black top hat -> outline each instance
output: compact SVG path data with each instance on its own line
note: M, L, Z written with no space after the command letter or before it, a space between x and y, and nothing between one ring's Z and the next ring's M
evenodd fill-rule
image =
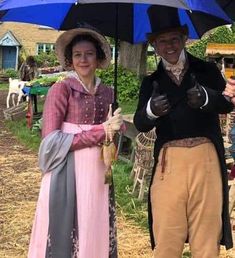
M164 6L158 5L152 5L147 10L151 27L152 32L147 34L148 39L151 41L157 36L160 34L167 32L174 31L179 31L186 35L188 35L188 29L187 25L181 25L180 22L178 14L178 9L173 7Z

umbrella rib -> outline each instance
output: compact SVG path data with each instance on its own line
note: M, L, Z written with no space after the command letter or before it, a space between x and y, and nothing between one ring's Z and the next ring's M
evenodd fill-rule
M190 18L190 13L193 13L192 10L187 11L186 9L185 12L192 24L194 29L196 32L198 37L200 38L201 36L197 28L197 26L195 26L195 21L194 23L193 19Z

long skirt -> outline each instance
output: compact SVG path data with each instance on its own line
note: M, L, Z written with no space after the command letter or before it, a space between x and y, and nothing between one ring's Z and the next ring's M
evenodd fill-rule
M109 186L104 183L105 166L101 159L101 152L100 147L96 146L74 151L75 159L75 172L76 188L77 210L78 238L76 241L77 250L73 256L77 258L109 258ZM51 173L46 173L42 179L35 217L33 225L28 254L28 258L42 258L46 257L46 252L48 241L49 211L49 196ZM63 123L63 132L76 134L84 130L89 130L93 125L77 125L69 123Z

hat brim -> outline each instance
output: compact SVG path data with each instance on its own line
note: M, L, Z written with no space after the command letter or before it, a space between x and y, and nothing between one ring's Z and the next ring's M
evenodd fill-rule
M155 40L155 38L162 34L170 32L179 32L185 35L186 36L188 36L188 26L186 25L182 25L184 26L173 27L165 28L156 32L148 33L147 32L146 36L149 42L151 42Z
M95 31L91 29L83 28L75 28L77 29L72 29L65 32L60 35L57 40L55 44L55 52L57 56L58 60L64 69L69 70L69 69L65 64L65 57L64 53L67 46L73 39L75 36L80 35L89 35L96 39L104 53L105 57L105 59L101 60L98 65L98 68L103 69L107 68L110 64L111 60L111 51L110 46L108 42L104 36Z

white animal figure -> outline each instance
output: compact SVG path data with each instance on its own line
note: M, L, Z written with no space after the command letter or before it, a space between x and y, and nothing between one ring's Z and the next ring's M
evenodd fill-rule
M18 105L19 105L20 102L22 97L25 95L22 90L26 83L25 81L20 81L19 79L15 79L9 78L9 89L7 97L7 101L6 102L7 108L9 108L10 97L12 96L12 102L13 106ZM15 97L18 96L17 101L17 103L15 103Z

